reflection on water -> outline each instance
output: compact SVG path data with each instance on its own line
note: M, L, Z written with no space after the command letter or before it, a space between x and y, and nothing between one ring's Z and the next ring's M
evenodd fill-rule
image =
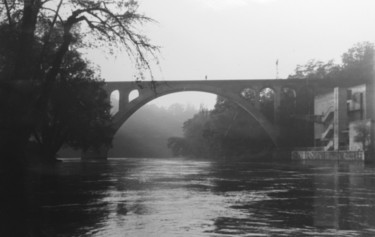
M289 164L261 163L221 163L185 160L149 159L114 159L103 163L83 163L69 159L53 167L33 169L25 180L24 200L27 211L18 217L23 219L30 236L95 236L99 237L122 236L283 236L375 236L375 168L365 167L363 163L293 163Z

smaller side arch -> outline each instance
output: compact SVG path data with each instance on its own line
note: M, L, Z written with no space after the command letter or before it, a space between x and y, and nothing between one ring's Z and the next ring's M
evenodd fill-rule
M110 98L109 96L111 108L110 112L112 116L118 113L120 109L120 91L118 90L113 90L110 94Z
M133 90L129 92L128 97L128 102L130 102L138 98L140 94L138 89L133 89Z
M257 106L259 101L259 95L257 91L254 88L250 87L245 87L240 91L240 95L245 99L250 102L253 106Z
M263 87L259 92L258 94L259 98L259 107L260 111L264 114L264 116L268 118L270 121L275 122L275 118L276 110L279 108L275 108L276 93L277 93L275 89L271 87Z

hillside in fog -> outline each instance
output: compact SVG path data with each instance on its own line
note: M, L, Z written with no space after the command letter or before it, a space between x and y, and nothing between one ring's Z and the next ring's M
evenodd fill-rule
M170 151L167 147L167 141L170 136L182 136L182 126L185 121L192 117L198 110L192 106L187 106L175 103L167 108L158 106L154 104L149 104L144 106L129 118L116 134L113 143L113 147L109 153L109 157L171 157L172 155Z
M175 103L171 105L167 108L153 104L147 104L140 109L127 120L116 134L113 141L113 147L109 152L109 157L171 157L172 155L171 151L167 148L167 141L169 137L182 136L182 126L185 121L193 117L193 116L198 110L194 106ZM64 148L58 152L59 157L80 157L80 151L75 151L69 148Z

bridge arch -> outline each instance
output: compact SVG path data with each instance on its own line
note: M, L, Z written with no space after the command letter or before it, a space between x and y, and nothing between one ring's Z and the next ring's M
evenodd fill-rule
M120 99L121 99L119 90L113 90L109 94L108 93L111 106L111 112L110 110L111 115L114 115L118 113L119 109L119 103Z
M116 132L126 121L129 117L144 105L153 100L162 96L175 93L191 91L212 93L232 101L243 109L256 120L272 140L277 148L279 145L278 141L279 133L278 127L273 124L251 103L249 103L248 99L242 96L240 92L237 93L237 90L227 90L218 86L204 85L198 83L190 82L189 84L177 83L172 86L167 83L158 85L157 87L145 87L139 90L139 96L130 102L119 104L123 104L118 113L114 116L113 125ZM133 89L127 89L122 92L127 93Z

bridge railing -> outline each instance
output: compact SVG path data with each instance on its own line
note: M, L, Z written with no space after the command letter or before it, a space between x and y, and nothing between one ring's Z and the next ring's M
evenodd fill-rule
M365 155L364 151L349 151L345 150L347 151L293 151L292 154L292 160L334 160L353 161L361 161L365 160Z
M299 147L292 149L295 151L324 151L324 147L323 146L321 147Z

